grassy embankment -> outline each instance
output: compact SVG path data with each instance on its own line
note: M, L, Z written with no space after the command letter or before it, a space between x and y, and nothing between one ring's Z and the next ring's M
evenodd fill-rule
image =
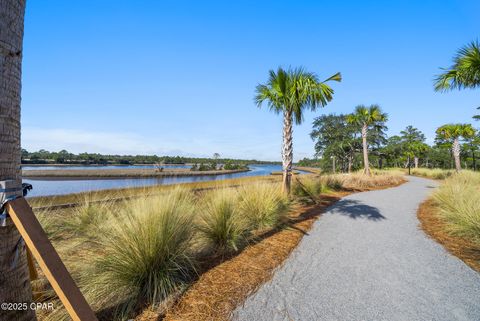
M51 180L68 179L103 179L107 178L112 179L137 178L144 178L155 177L153 178L164 177L193 176L215 175L219 175L236 173L249 171L249 169L221 170L193 171L189 169L179 168L174 168L160 171L156 169L128 169L89 169L73 170L69 169L65 170L22 170L22 177L33 179L47 179Z
M457 175L449 171L442 174L437 170L433 175L438 178L443 176L447 177L440 186L427 201L422 204L418 211L418 215L422 228L425 232L444 246L448 251L457 256L470 266L480 272L480 173L468 171L463 171Z
M29 198L29 202L32 207L37 208L43 207L48 208L59 205L76 204L83 204L87 199L89 203L102 202L113 200L146 196L152 196L173 189L178 185L160 185L102 190L63 195L39 197ZM236 187L240 185L255 183L259 181L264 182L279 182L282 178L273 176L254 176L250 177L244 177L232 179L185 183L179 184L185 188L200 191L224 187Z
M400 184L404 180L400 174L379 172L370 179L362 175L299 176L295 181L292 198L287 198L282 194L278 177L261 178L259 183L251 179L227 188L196 191L175 187L165 188L158 194L121 202L92 203L87 199L81 207L36 213L60 254L91 305L101 317L123 319L144 311L139 318L146 320L167 313L167 319L196 320L226 319L231 311L256 287L271 276L272 271L284 260L325 207L348 192L344 190L360 190L386 187ZM42 300L56 300L45 279L41 277L36 283L37 288L43 289ZM41 318L61 321L65 316L63 308Z
M417 176L434 179L441 180L446 178L450 176L454 173L455 173L455 170L434 169L420 168L414 169L416 168L412 168L411 170L411 174L415 176Z

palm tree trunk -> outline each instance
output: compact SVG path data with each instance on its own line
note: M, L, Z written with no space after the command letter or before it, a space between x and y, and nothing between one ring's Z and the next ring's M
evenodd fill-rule
M476 150L472 149L472 157L473 165L472 163L473 169L473 171L476 171L476 160L475 151Z
M348 157L348 173L351 173L353 162L353 153L350 153Z
M370 176L370 171L368 155L367 135L367 125L363 125L362 130L362 138L363 148L364 168L364 173L369 176Z
M284 111L283 142L282 150L283 184L283 191L288 194L290 193L291 185L291 174L293 162L293 116L291 111Z
M419 158L416 156L414 156L414 168L417 169L418 167L419 162Z
M455 138L453 144L452 149L455 162L455 167L457 172L461 171L460 152L460 148L459 139L457 138Z
M17 188L21 188L21 171L20 166L21 158L20 135L20 104L22 49L25 5L25 0L0 0L0 132L0 181L11 180ZM0 226L0 303L26 303L28 308L32 300L32 294L26 255L25 243L11 220L7 219L6 226ZM18 310L8 311L3 309L0 313L0 320L36 320L34 310L28 309L22 311Z

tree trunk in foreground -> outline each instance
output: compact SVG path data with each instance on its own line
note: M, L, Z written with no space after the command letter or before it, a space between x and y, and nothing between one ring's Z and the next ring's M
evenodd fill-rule
M362 130L362 138L363 148L364 168L364 173L369 176L370 176L370 171L368 155L367 135L367 125L363 125Z
M293 162L293 119L291 111L284 111L283 137L282 156L283 178L283 191L288 194L290 193L291 185L291 174Z
M25 0L0 0L0 181L13 180L19 189L21 185L21 172L20 165L21 157L20 134L21 69ZM17 309L10 311L5 309L0 312L0 320L36 320L34 310L29 309L32 298L32 294L26 255L26 247L18 231L9 218L5 227L0 225L0 303L26 303L28 308L22 311Z
M457 172L461 171L460 152L460 148L459 139L455 137L452 148L455 164L455 168Z

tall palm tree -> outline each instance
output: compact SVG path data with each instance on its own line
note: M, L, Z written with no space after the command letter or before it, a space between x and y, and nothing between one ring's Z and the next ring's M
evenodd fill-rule
M461 169L460 154L460 149L461 149L459 141L462 137L466 139L472 138L475 134L475 130L471 124L447 124L440 127L436 130L437 138L452 142L452 152L454 157L456 170L458 173Z
M263 102L267 102L268 107L274 112L278 114L283 112L283 136L282 155L283 177L283 188L286 193L290 193L291 179L291 174L293 162L293 120L297 124L301 124L303 120L303 113L305 109L315 110L319 107L324 107L328 102L332 100L334 91L326 82L333 81L341 81L341 74L337 73L330 77L324 81L319 81L317 75L306 71L302 68L284 70L280 66L277 71L270 70L267 83L257 85L256 90L256 94L254 100L259 108Z
M380 130L385 127L384 124L388 119L388 115L382 112L381 108L377 105L371 105L367 107L363 105L360 105L355 108L355 112L347 116L347 122L356 125L361 126L361 131L363 152L364 164L364 173L370 177L370 170L368 154L368 150L367 137L369 128L376 130Z
M21 174L20 163L21 159L20 136L20 107L21 73L25 0L0 0L0 130L0 181L9 180L15 182L13 188L21 188ZM26 256L26 249L21 237L15 226L8 220L6 226L0 226L0 302L24 302L28 303L32 301L32 295ZM28 309L24 311L13 311L1 310L0 319L5 320L35 320L35 314L33 310Z
M473 88L480 87L480 46L478 41L474 41L471 43L458 50L457 54L453 60L453 65L447 69L442 69L445 71L436 77L434 86L436 91L445 91L455 89Z

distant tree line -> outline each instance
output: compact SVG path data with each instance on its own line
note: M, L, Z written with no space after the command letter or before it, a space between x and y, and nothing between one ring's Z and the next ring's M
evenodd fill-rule
M249 164L279 164L279 162L274 162L254 160L244 160L238 159L220 158L219 154L215 153L213 158L199 158L179 156L136 155L107 155L96 153L82 153L76 154L63 150L56 152L47 151L42 149L38 151L32 152L22 149L22 164L50 164L95 165L122 165L145 164L209 164L214 160L216 164L235 164L239 166Z
M207 162L194 163L191 168L192 171L204 171L227 170L233 170L248 169L247 163L235 162L231 160L226 160L224 163L218 162L219 158L215 158Z
M480 153L480 133L475 130L471 124L448 124L437 128L435 142L430 145L425 142L425 135L419 130L409 125L397 135L387 137L386 132L386 120L375 121L368 129L367 143L369 164L375 168L394 167L419 167L453 169L460 167L475 170L479 169L478 160ZM327 171L334 171L348 172L364 168L362 150L362 129L360 123L349 121L349 115L342 115L331 114L318 117L314 120L311 137L315 142L315 158L301 160L298 165L309 166L316 165Z

